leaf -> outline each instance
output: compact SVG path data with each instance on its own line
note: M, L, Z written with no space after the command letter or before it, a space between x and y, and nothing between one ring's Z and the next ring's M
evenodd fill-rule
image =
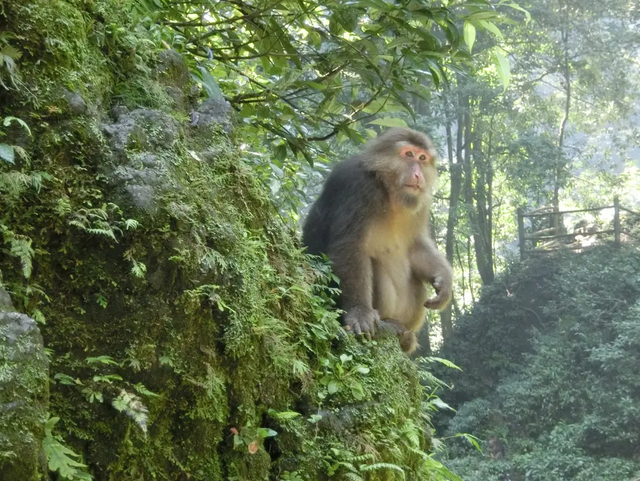
M531 15L528 10L525 9L519 5L515 3L511 3L501 2L496 6L505 6L523 12L525 15L525 22L528 24L531 20Z
M386 48L389 49L399 46L408 45L414 45L415 43L415 39L407 37L400 37L395 39L388 44L387 44Z
M492 22L483 20L479 20L478 22L480 26L494 34L499 40L504 41L504 37L502 33L498 27Z
M431 401L433 405L437 406L440 409L446 409L454 411L454 409L437 396L436 398Z
M118 365L118 364L112 357L105 355L101 355L103 356L94 357L90 357L86 358L86 362L89 364L93 364L98 363L110 365Z
M374 464L366 465L360 467L360 471L365 472L383 469L394 470L403 474L406 472L400 467L394 464L388 463L376 463Z
M0 54L9 57L14 60L18 60L22 57L22 52L21 52L14 47L7 45L0 52Z
M356 400L360 401L361 400L365 397L364 389L361 383L357 382L353 382L350 387L351 387L351 390L352 394Z
M472 50L476 37L476 29L474 25L467 21L465 21L464 26L463 32L464 40L471 54Z
M262 439L270 437L274 437L278 435L277 431L267 428L259 428L258 431L258 435L260 439Z
M470 443L480 452L482 452L482 450L477 437L474 436L466 433L459 433L454 436L455 437L461 437L465 439Z
M8 126L14 121L20 124L23 128L27 130L28 133L31 137L31 132L27 124L22 119L15 117L11 116L8 116L4 119L3 124L4 126Z
M352 356L345 354L341 354L340 357L340 361L343 363L345 363L352 360L353 358Z
M45 435L42 441L43 450L48 461L48 466L51 471L58 472L60 478L71 480L90 481L93 479L91 475L76 468L87 468L85 465L73 459L80 456L65 446L53 436L52 431L55 425L59 421L59 417L51 417L44 425Z
M384 117L386 118L377 119L368 123L368 125L378 125L388 127L408 127L407 123L402 119L398 118L394 118Z
M504 90L505 90L509 84L510 80L510 66L509 62L507 58L504 54L502 49L498 47L493 49L494 62Z
M327 387L329 394L333 394L337 392L339 390L339 386L337 382L335 381L331 381L328 385Z
M153 392L149 390L141 383L136 383L138 384L134 385L134 389L141 394L152 397L159 397L160 395Z
M57 380L60 384L67 385L76 385L77 383L75 379L68 375L63 373L59 373L55 374L54 379Z
M322 416L318 414L313 414L307 419L309 423L314 424L322 420L323 416Z
M296 418L300 416L301 414L297 412L291 411L287 411L279 412L272 409L268 409L268 414L274 418L280 420L288 420Z
M441 358L437 357L429 357L425 359L425 360L429 362L438 362L446 366L447 367L456 369L462 371L462 369L452 362L446 359Z
M367 374L370 372L370 368L363 366L358 366L357 371L362 374Z
M0 158L11 164L15 164L15 153L13 147L9 145L4 143L0 143Z

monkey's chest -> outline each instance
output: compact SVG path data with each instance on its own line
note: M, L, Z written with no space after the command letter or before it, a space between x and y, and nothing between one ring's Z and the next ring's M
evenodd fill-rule
M414 278L410 263L410 250L413 244L394 232L387 229L374 229L368 233L366 240L366 251L372 263L373 285L373 307L378 310L381 318L389 318L404 322L408 321L415 316L416 309L425 287Z

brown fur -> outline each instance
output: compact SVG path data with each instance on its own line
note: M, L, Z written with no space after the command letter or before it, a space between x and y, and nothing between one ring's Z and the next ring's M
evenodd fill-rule
M304 240L311 253L325 252L333 262L335 272L341 280L342 297L341 306L346 312L344 319L345 328L359 334L373 335L382 318L398 333L403 349L411 353L417 346L415 335L425 321L426 308L442 309L448 302L451 294L452 273L449 264L429 237L428 223L432 189L436 178L435 160L436 154L430 139L424 134L407 129L391 129L364 147L364 152L336 167L325 184L323 192L311 211L304 228ZM408 145L415 146L428 153L430 158L426 165L418 164L414 160L400 157L399 148ZM417 164L425 181L421 189L406 189L408 179L417 177ZM429 299L425 283L432 283L438 293L434 299Z

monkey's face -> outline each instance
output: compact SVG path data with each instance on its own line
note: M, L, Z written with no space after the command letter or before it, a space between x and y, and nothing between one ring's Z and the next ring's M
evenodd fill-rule
M424 200L428 198L436 173L434 162L435 158L434 152L406 142L398 142L397 169L396 176L401 199L404 205L408 207L416 207Z

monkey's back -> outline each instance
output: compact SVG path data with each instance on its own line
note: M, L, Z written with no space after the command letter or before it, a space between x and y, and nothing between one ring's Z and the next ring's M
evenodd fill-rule
M365 169L360 156L354 156L336 165L326 180L319 198L314 203L305 222L303 229L303 242L310 254L318 255L322 253L328 253L335 248L339 248L342 243L348 244L360 241L364 235L366 224L374 217L375 213L383 209L386 202L386 195L382 184L375 174Z

